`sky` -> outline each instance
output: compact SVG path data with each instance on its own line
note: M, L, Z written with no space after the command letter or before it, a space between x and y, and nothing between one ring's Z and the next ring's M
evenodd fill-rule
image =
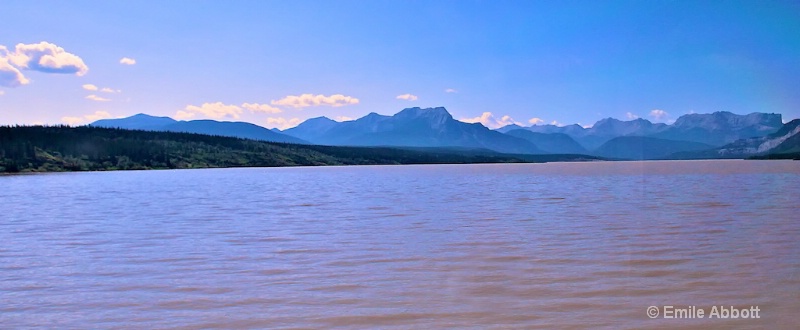
M125 117L141 113L185 120L202 119L249 122L266 127L286 129L312 117L325 116L339 121L358 118L372 112L391 115L407 107L446 107L457 120L482 123L492 129L508 124L579 124L587 126L607 116L625 120L636 118L669 123L684 114L726 111L741 114L756 112L781 113L786 121L800 117L800 1L501 1L435 0L371 1L266 1L28 1L5 0L0 15L0 124L87 124L97 119Z

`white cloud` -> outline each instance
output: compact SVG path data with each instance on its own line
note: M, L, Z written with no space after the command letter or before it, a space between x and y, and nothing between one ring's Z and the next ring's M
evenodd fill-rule
M120 90L115 90L111 88L107 87L102 88L102 89L97 86L93 84L85 84L81 86L84 90L91 91L98 91L106 93L118 93L122 91Z
M666 119L669 115L666 111L657 109L653 109L655 110L650 111L649 115L655 119L657 120Z
M184 108L185 112L202 114L210 118L218 119L222 118L227 117L238 119L240 114L243 112L241 108L235 105L227 105L220 102L214 103L205 103L200 106L188 105ZM178 115L176 113L176 118Z
M418 99L418 97L414 95L410 94L404 94L396 96L396 99L406 100L410 101L414 101Z
M131 58L126 57L122 57L124 58L120 59L119 63L125 65L134 65L136 64L136 60Z
M20 70L15 67L11 65L8 59L3 57L3 51L6 47L0 46L0 86L7 87L15 87L28 84L30 81L22 74Z
M112 116L111 114L105 111L97 111L93 114L83 116L88 120L94 121L102 119L111 118Z
M66 52L63 48L51 43L43 42L36 44L17 44L13 53L6 50L8 60L15 66L22 69L26 69L48 73L54 73L75 74L79 76L85 75L90 70L80 57L74 54Z
M328 106L337 107L356 104L360 103L358 98L357 98L340 94L335 94L330 96L306 94L303 94L298 96L290 95L278 100L272 100L271 105L299 108L315 106Z
M179 109L174 117L174 118L178 120L182 120L191 118L195 116L195 113L188 112L180 110Z
M341 122L347 121L351 121L355 119L355 118L350 117L346 116L339 116L335 117L335 120Z
M634 120L640 118L640 117L630 112L627 112L626 114L626 118L630 120Z
M460 121L468 123L481 123L485 126L488 126L488 123L493 122L494 118L491 112L483 112L481 116L472 118L461 118Z
M446 93L457 93L459 92L455 89L451 88L448 88L443 91Z
M267 123L266 127L271 128L278 128L283 130L297 126L301 123L301 119L297 118L286 119L281 117L275 118L269 117L271 118L267 118Z
M71 117L67 116L69 117L63 117L62 116L61 121L71 126L73 126L81 123L84 119L81 117Z
M546 122L543 119L534 117L528 120L529 123L535 125L540 124Z
M512 124L521 125L523 124L521 123L516 121L511 117L507 115L504 115L498 122L499 125L504 126Z
M555 120L554 120L549 124L552 125L561 127L565 126L564 124L559 122Z
M458 120L468 123L480 123L487 127L492 129L501 127L512 124L523 125L507 115L503 116L499 119L494 116L491 112L483 112L481 116L472 118L463 118Z
M86 99L94 101L103 102L112 101L109 99L105 98L92 94L85 97Z
M5 93L5 91L1 90L0 91L0 96L4 95Z
M248 110L253 113L258 112L268 113L272 114L281 113L282 111L281 109L274 107L271 106L267 104L249 103L243 103L241 107Z
M75 116L71 116L61 117L61 121L67 124L72 126L83 123L84 121L88 121L93 122L102 119L112 118L112 115L106 111L97 111L92 114L86 115L79 117Z
M80 57L67 52L62 48L54 44L46 42L41 42L37 44L17 44L12 52L7 47L0 45L0 86L9 87L16 87L27 84L31 81L25 77L20 70L24 69L49 73L74 73L81 76L87 73L89 69Z

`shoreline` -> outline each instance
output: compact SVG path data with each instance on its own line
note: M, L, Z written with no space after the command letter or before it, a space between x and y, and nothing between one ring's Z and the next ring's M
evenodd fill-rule
M645 164L649 163L670 162L680 163L701 162L724 162L747 161L767 161L774 162L781 161L788 162L798 160L796 159L753 159L749 158L739 159L669 159L647 160L609 160L601 159L571 160L544 162L484 162L462 163L415 163L393 164L386 163L382 164L340 164L318 165L292 165L270 166L238 166L216 167L158 168L117 169L84 170L38 171L0 172L0 176L33 175L42 174L65 173L93 173L130 171L134 172L151 171L186 170L229 169L253 169L260 168L264 169L279 168L349 167L396 166L425 166L448 165L510 165L533 164L572 164L595 163L640 163Z

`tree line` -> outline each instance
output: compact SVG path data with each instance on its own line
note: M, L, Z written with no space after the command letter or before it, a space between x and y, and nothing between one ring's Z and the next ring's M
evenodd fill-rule
M0 172L94 171L107 170L173 169L223 167L265 167L288 166L351 165L471 163L528 162L537 160L518 156L497 154L475 154L376 147L344 147L305 145L259 141L238 138L187 133L132 130L86 126L74 127L60 126L0 126Z

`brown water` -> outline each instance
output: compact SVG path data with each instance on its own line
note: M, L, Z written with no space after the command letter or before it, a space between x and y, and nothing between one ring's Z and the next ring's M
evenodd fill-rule
M472 329L601 327L610 328L797 328L800 292L800 161L685 161L492 165L386 166L191 170L0 176L0 328L116 328L139 329L251 328L384 329L466 328ZM707 316L712 306L760 307L760 319L649 319L647 306L703 307Z

